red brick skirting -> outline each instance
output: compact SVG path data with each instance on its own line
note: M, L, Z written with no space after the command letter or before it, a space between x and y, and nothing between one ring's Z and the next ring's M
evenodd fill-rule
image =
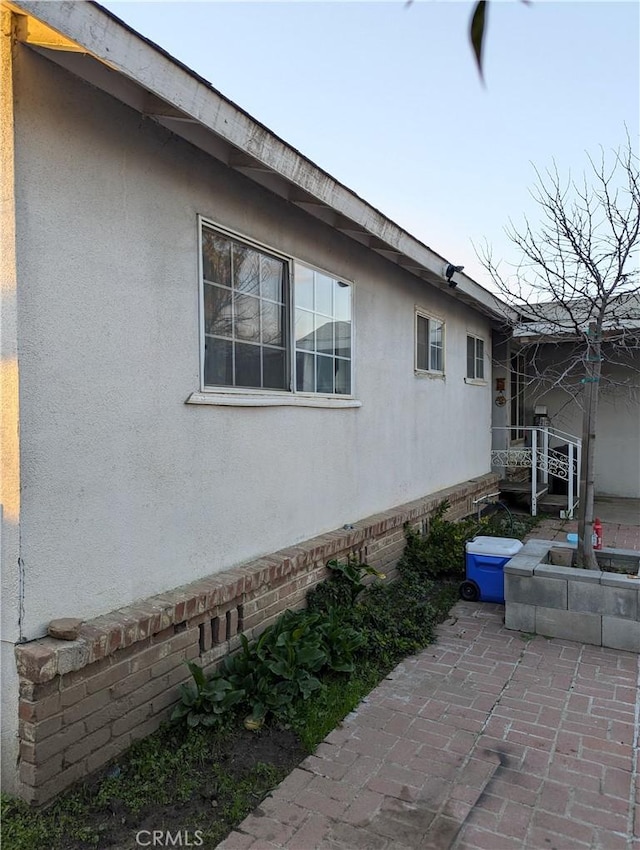
M473 500L496 489L497 476L489 474L355 523L352 528L338 530L101 616L82 625L78 640L67 641L45 638L15 647L20 684L19 726L21 795L35 804L45 802L67 786L105 765L135 741L157 729L179 697L178 686L189 678L184 662L192 658L208 669L239 645L239 632L252 639L277 618L285 609L303 607L307 591L327 576L326 561L354 553L392 578L404 547L404 523L420 526L444 499L450 500L449 519L459 519L474 512Z

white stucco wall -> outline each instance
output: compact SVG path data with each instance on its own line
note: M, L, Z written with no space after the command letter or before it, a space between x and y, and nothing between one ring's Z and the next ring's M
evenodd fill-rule
M491 398L489 387L465 384L466 332L484 336L490 358L488 321L248 181L22 47L18 63L17 169L18 283L22 493L21 546L25 582L24 631L28 639L41 635L51 617L90 617L489 471ZM199 387L197 214L202 215L294 257L355 282L355 395L362 403L361 409L241 408L187 405L184 400ZM446 381L414 375L414 311L416 304L446 320Z
M630 379L630 370L608 363L606 349L597 412L595 450L596 454L595 475L595 495L640 498L640 397L623 384ZM531 392L531 401L528 421L532 421L533 408L537 403L547 405L552 426L579 437L582 437L582 409L561 388L550 391ZM637 375L633 382L637 384L637 376L640 372L640 357L636 356L636 361L633 370ZM550 347L548 356L552 358L554 349Z
M16 265L15 248L15 222L13 106L11 32L14 18L4 10L0 14L0 325L0 564L1 584L0 647L1 693L0 714L2 721L0 748L2 755L1 785L4 792L16 791L16 766L18 754L18 679L14 656L14 646L20 635L21 590L19 553L20 529L20 487L18 437L19 418L18 397Z

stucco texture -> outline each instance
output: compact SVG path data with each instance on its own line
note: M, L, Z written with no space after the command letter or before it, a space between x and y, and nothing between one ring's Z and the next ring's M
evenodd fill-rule
M600 384L596 422L595 455L595 491L598 496L611 496L640 499L640 395L629 386L637 384L637 376L640 372L640 354L631 354L628 365L612 362L619 358L605 345L602 378ZM532 404L546 404L552 426L577 436L582 436L582 409L567 392L559 387L547 392L543 386L538 392L532 394ZM580 375L567 379L579 388ZM553 360L555 348L550 345L546 357Z
M491 398L489 387L465 384L466 333L483 335L490 354L489 321L314 219L21 46L18 57L16 110L17 242L20 389L21 553L24 565L24 633L29 639L42 635L50 618L65 616L91 617L489 471ZM355 394L362 407L342 410L283 407L239 408L184 404L199 387L198 214L354 283ZM421 379L414 374L414 313L416 305L445 320L445 379Z

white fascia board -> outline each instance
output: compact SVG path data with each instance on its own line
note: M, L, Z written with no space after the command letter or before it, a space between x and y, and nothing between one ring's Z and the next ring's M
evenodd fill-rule
M285 179L352 221L444 282L448 261L401 228L282 140L215 89L205 80L96 4L87 0L63 0L59 2L44 0L11 0L10 7L32 16L81 47L89 54L178 110L230 144L262 163ZM457 273L459 294L464 293L478 309L499 319L505 316L506 307L502 301L467 276Z

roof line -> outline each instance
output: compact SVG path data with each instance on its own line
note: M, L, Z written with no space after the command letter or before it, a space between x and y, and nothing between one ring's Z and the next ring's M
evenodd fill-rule
M223 94L204 78L94 0L47 2L43 0L9 0L7 5L39 20L77 45L85 52L114 71L189 116L215 137L260 163L290 185L315 198L332 211L356 223L366 234L392 247L401 256L416 263L434 283L445 283L445 271L448 260L388 217L284 140ZM499 297L463 273L458 273L459 286L455 297L501 321L509 308ZM159 64L152 68L150 56L142 57L126 39L131 37L142 43L156 55ZM205 90L200 94L178 75L174 80L171 75L172 68L186 75ZM104 38L110 22L121 31L122 41ZM450 295L455 294L445 286L442 291Z
M296 154L335 183L372 209L378 214L441 259L443 263L448 263L447 259L395 222L352 189L340 181L326 170L288 142L218 89L208 80L171 54L164 48L149 38L140 33L108 9L95 0L88 0L89 4L95 7L109 17L134 36L145 43L184 71L197 81L205 86L228 104Z

